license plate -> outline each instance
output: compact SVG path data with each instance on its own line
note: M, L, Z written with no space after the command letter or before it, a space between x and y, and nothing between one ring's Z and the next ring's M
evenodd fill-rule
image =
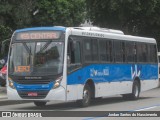
M30 92L29 91L28 96L38 96L38 93L34 92Z

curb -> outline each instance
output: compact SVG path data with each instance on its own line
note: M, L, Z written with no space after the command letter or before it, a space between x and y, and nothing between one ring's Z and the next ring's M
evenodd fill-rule
M17 104L19 104L30 103L34 101L21 100L8 100L7 95L5 94L0 94L0 106L12 105Z
M17 104L21 104L30 103L34 101L30 101L18 100L8 100L7 97L6 98L0 99L0 106L13 105Z
M7 99L7 95L5 94L0 94L0 101L3 99Z
M7 92L6 87L1 87L0 85L0 97L2 93L3 94L6 94Z

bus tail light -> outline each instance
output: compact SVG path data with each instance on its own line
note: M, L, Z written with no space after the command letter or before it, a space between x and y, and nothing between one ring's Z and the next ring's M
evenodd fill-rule
M60 82L61 82L63 77L62 76L58 78L55 82L53 88L54 89L58 88L60 86Z
M13 83L12 79L8 77L9 85L12 89L15 89L14 83Z

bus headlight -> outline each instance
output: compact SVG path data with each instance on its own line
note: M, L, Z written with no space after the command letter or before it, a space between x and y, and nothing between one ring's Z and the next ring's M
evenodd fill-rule
M12 89L16 89L15 88L14 84L11 78L8 78L9 84L9 85Z
M53 88L54 89L58 88L59 87L62 80L62 77L59 77L55 82Z

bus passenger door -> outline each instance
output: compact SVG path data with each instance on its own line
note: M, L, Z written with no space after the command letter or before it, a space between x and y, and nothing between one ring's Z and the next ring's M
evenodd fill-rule
M68 43L67 58L67 100L74 100L78 98L78 89L80 82L82 78L82 74L81 69L82 65L81 60L81 54L80 41L79 41L75 38L70 38Z

